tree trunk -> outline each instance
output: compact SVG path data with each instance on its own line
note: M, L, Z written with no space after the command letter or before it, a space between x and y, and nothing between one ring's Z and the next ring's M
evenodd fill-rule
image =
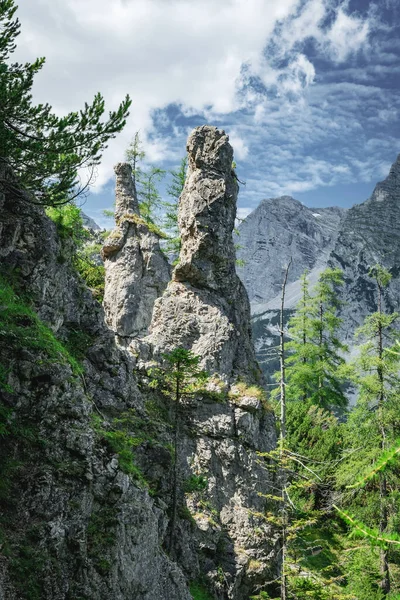
M287 522L287 505L286 488L287 482L285 465L283 465L285 449L286 427L286 417L285 360L284 321L283 323L284 311L285 293L289 269L293 260L291 258L285 272L284 280L282 286L280 320L280 406L281 410L280 417L280 454L279 458L280 470L280 476L282 488L281 497L281 511L282 519L281 542L282 563L281 564L281 581L280 600L287 600L286 564L287 544L286 534Z
M168 547L168 550L171 556L174 548L173 544L174 542L177 517L178 492L179 484L179 415L180 393L180 382L178 377L176 382L175 399L175 411L174 434L174 463L172 483L173 487L172 492L172 511L170 535Z
M383 329L381 317L378 322L378 351L379 361L377 370L379 383L378 414L380 431L381 431L381 448L383 452L386 447L386 434L383 414L384 396L384 390L383 355ZM388 525L387 504L386 506L387 492L387 482L385 473L380 473L380 489L379 493L380 505L380 512L379 531L382 535L386 530ZM388 555L388 551L385 547L380 550L380 571L382 578L379 585L384 595L390 594L390 577ZM383 292L382 288L378 283L378 314L382 317L382 296Z

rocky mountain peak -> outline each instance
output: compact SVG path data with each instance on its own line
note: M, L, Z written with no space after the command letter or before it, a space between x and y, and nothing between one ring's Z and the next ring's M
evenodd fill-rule
M338 208L309 208L290 196L264 199L257 208L239 225L237 242L239 246L237 254L245 265L238 268L238 273L245 285L252 304L266 304L280 293L283 272L291 257L293 264L289 274L289 283L296 281L305 270L319 269L324 264L336 240L339 224L346 210Z
M392 165L389 172L388 176L382 181L377 184L371 197L369 200L375 202L381 202L387 199L393 198L400 199L400 153L396 160Z

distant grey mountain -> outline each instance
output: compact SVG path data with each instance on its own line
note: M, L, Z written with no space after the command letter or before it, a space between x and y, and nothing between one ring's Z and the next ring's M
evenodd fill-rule
M346 210L337 208L309 209L289 196L265 200L239 226L239 242L242 247L237 253L239 258L245 261L244 267L238 268L238 273L246 287L251 301L253 331L258 359L268 378L278 367L276 347L279 334L278 327L281 286L285 267L292 256L293 262L289 275L286 299L285 321L288 321L300 297L300 275L308 268L311 287L317 280L319 275L327 266L341 268L344 273L342 338L352 347L355 329L364 321L365 317L376 309L376 291L374 283L368 275L369 268L379 262L391 272L393 279L384 298L389 311L400 311L400 154L385 180L377 184L371 197L363 203Z
M280 292L284 270L291 256L293 261L289 274L289 282L295 282L306 269L324 268L331 250L335 244L340 222L346 210L335 207L331 208L309 208L288 195L273 199L265 199L238 227L239 235L237 241L240 247L237 252L237 258L244 261L244 267L238 267L238 273L246 287L254 311L259 312L256 305L269 303Z
M386 308L391 311L400 311L400 154L391 168L387 178L377 184L370 198L363 203L355 206L348 210L341 224L339 234L328 261L329 266L343 269L345 283L343 297L345 304L342 312L343 322L343 337L347 340L351 340L355 330L369 313L377 309L375 284L368 275L369 268L378 263L388 269L392 275L392 281L385 296Z
M85 214L82 210L81 215L83 222L84 227L90 229L94 231L101 231L101 229L99 225L94 221L94 219Z

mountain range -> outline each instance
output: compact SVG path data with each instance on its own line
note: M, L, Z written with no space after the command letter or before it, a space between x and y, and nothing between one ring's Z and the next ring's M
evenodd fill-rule
M268 379L278 366L276 346L278 342L278 325L281 289L285 269L291 257L292 262L289 272L285 306L285 322L289 319L300 297L300 276L307 269L311 286L317 281L320 273L327 267L337 267L343 270L344 276L341 336L351 347L354 333L366 316L377 308L374 282L368 275L369 268L378 263L388 269L393 276L385 296L386 308L391 312L399 310L400 274L400 154L385 180L378 183L369 199L347 210L338 207L322 208L309 208L289 196L264 200L238 227L239 240L237 256L243 266L238 267L238 273L247 290L251 303L253 334L259 362Z

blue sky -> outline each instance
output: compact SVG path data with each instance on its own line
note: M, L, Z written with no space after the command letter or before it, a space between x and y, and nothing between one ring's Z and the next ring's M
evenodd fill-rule
M59 113L77 109L100 90L110 107L115 107L128 91L133 103L127 127L106 152L93 190L83 209L103 225L101 209L113 206L113 164L123 160L125 149L136 130L140 130L150 163L168 169L176 167L184 154L187 135L194 126L210 123L227 130L234 148L239 178L246 181L239 194L239 215L244 216L264 198L289 194L310 206L349 206L368 198L376 182L386 176L400 149L400 3L396 0L218 0L112 0L20 0L19 15L22 25L17 54L18 60L27 61L39 56L46 56L47 62L35 85L35 100L49 102Z

